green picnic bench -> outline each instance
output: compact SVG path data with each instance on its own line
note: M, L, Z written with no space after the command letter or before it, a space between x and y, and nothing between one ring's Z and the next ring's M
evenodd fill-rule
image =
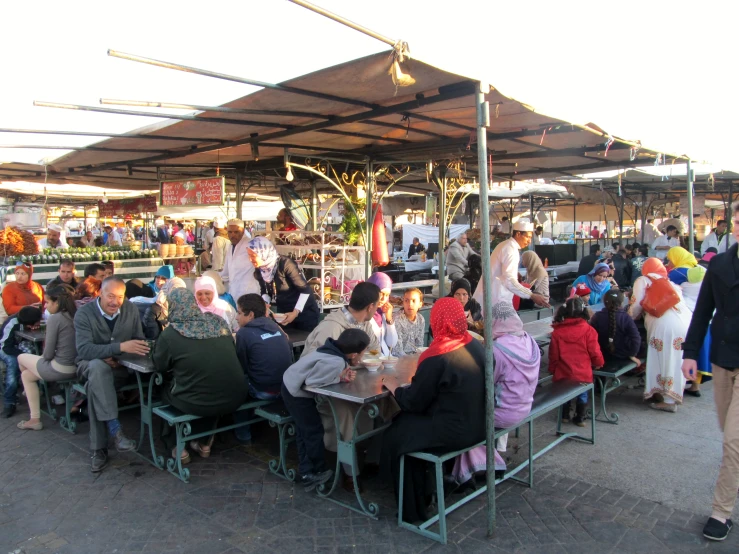
M170 405L162 405L153 408L153 414L159 417L171 426L175 428L176 440L175 454L176 458L169 457L166 464L167 470L185 483L189 482L189 469L182 466L181 455L187 441L213 436L221 432L232 430L244 426L253 424L265 420L262 416L255 415L246 421L220 426L218 420L212 429L198 433L191 433L191 422L201 419L199 416L187 414ZM253 400L241 405L236 411L252 410L266 406L274 402L271 400ZM281 459L277 466L285 464ZM171 456L172 452L166 452L167 456Z
M521 317L528 314L536 314L536 321L541 320L542 314L546 314L545 318L546 317L554 317L554 307L545 307L543 308L534 308L530 309L518 310L517 314Z
M557 381L550 386L537 388L529 415L511 427L495 429L494 440L525 425L528 425L528 455L527 459L495 481L496 485L508 479L533 487L533 462L560 443L568 439L583 441L591 444L595 444L595 429L593 384L567 381ZM443 482L443 463L476 448L485 445L486 440L469 447L449 453L415 452L402 456L400 462L400 476L398 510L398 525L442 544L447 544L447 528L446 515L487 491L487 486L481 487L448 507L445 506ZM406 456L426 461L434 464L437 498L437 515L418 525L403 521L402 516L403 511L404 471ZM584 437L574 432L561 432L562 405L587 391L590 391L591 413L591 438ZM558 410L556 433L558 437L538 452L534 452L534 420L556 409ZM528 479L517 478L516 474L528 467ZM432 531L428 528L438 523L438 532Z
M620 378L625 374L635 369L638 365L630 360L606 359L606 362L602 368L593 371L593 375L598 381L600 388L600 406L598 412L595 417L600 421L606 422L614 424L618 424L619 417L618 413L609 413L606 407L607 395L621 386L623 383ZM645 359L640 361L644 363Z
M72 417L71 409L73 404L71 396L73 391L78 393L83 396L87 396L85 386L82 382L81 384L76 378L59 382L63 387L65 399L65 415L60 418L60 426L65 430L76 435L77 422ZM117 392L126 392L138 390L138 385L134 383L125 385L116 389ZM140 409L140 403L125 405L118 408L119 412L134 409ZM143 388L148 388L145 384Z
M287 448L290 443L295 441L296 430L294 419L289 413L280 399L270 404L257 408L254 413L268 422L271 427L277 427L279 438L279 459L269 461L269 468L270 472L289 481L294 482L297 476L296 472L293 468L287 469L286 462Z

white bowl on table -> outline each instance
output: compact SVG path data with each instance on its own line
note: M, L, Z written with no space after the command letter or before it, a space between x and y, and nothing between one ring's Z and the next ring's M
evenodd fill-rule
M272 313L273 317L276 323L281 324L284 322L287 317L287 314L281 313Z
M362 364L365 366L368 371L372 372L376 372L382 364L381 360L377 358L366 358L362 360Z
M400 359L394 356L390 355L388 356L382 356L378 359L383 363L385 369L394 369L399 360Z

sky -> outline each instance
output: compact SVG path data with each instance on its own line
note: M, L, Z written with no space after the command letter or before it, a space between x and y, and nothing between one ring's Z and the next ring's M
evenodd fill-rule
M582 124L592 122L610 133L667 153L686 154L693 158L739 172L739 111L734 103L739 84L734 26L739 15L739 3L727 1L642 0L638 2L453 0L316 0L317 4L391 38L408 41L413 56L454 73L486 81L503 93L551 116ZM139 64L106 56L108 48L267 82L278 82L386 49L386 45L284 0L209 1L130 0L115 4L77 0L73 4L52 1L0 2L0 92L0 128L126 132L161 119L90 113L32 106L35 100L98 106L100 98L215 105L249 94L255 87ZM82 145L97 141L92 138L0 133L0 145ZM0 148L0 161L36 162L61 155L65 151ZM185 111L155 109L175 114Z

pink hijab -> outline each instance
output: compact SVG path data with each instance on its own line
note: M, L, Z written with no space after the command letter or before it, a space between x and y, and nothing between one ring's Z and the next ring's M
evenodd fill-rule
M203 313L212 313L218 315L224 319L228 319L227 316L229 304L225 301L219 298L215 281L211 277L201 276L195 281L194 286L195 296L197 302L197 292L201 290L210 290L213 294L213 300L206 308L198 302L198 306Z

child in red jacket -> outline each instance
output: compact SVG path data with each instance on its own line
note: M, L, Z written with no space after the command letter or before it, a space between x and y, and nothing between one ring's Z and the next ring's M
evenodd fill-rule
M598 369L605 364L598 341L598 332L588 323L589 315L586 305L578 296L567 300L558 310L554 318L553 331L549 348L549 372L553 374L554 381L564 380L593 383L593 368ZM588 399L588 391L576 398L575 415L573 421L578 427L583 427ZM562 407L562 422L570 422L570 401Z

